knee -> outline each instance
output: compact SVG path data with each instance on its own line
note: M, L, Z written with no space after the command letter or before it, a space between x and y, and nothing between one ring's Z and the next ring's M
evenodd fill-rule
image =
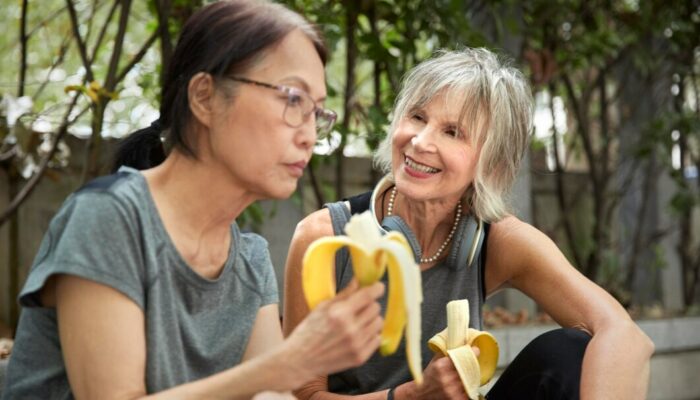
M540 345L545 345L550 349L555 348L572 349L585 350L592 337L587 333L581 330L573 328L560 328L549 331L542 334L533 340L533 343L537 343Z
M565 363L569 365L572 363L580 365L587 346L591 339L590 335L578 329L570 328L559 328L542 334L534 339L526 347L530 353L538 354L546 359L548 363Z
M532 340L516 357L506 369L493 388L489 393L488 399L513 398L566 399L578 399L583 356L591 337L583 331L567 328L562 328L546 332Z

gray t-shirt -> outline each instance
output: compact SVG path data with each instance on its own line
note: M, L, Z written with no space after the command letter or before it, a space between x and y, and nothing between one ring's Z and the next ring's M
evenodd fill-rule
M138 171L123 167L117 174L97 179L68 198L49 226L19 299L23 308L8 371L3 399L72 399L62 356L55 309L42 307L38 295L48 278L56 274L76 275L114 288L136 303L144 311L147 352L145 383L149 393L208 376L240 363L259 307L278 302L277 285L266 242L258 235L240 232L235 222L231 227L232 242L228 258L219 277L215 279L207 279L194 272L181 257L171 241L160 218L144 178Z

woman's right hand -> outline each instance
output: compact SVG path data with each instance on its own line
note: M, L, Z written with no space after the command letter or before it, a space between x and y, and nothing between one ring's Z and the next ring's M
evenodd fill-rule
M406 385L405 389L413 394L404 396L403 385L398 387L395 392L395 398L399 400L406 397L430 400L468 400L466 393L457 371L449 357L441 356L435 356L428 365L424 371L423 376L423 383L419 386L412 382Z
M358 284L354 282L333 298L318 305L294 330L284 342L284 356L300 374L301 384L317 376L327 375L363 364L376 350L380 343L380 334L383 324L377 299L384 294L384 285L380 282L367 287L358 288Z

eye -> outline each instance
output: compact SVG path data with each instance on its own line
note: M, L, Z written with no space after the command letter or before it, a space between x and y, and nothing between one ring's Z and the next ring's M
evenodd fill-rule
M445 129L444 133L452 137L458 137L459 135L459 131L455 128L452 127Z
M303 102L303 98L302 95L294 91L291 91L287 93L287 101L288 105L293 106L299 106Z
M417 112L412 112L410 115L410 119L417 122L425 122L425 117L421 114Z

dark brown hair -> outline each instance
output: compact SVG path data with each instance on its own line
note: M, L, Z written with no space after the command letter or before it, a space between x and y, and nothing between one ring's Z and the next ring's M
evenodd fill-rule
M150 126L130 134L119 147L113 165L113 171L124 165L140 169L150 168L163 162L166 156L161 140L161 134L165 132L168 145L179 149L190 156L197 156L186 136L186 129L191 120L187 91L190 79L199 72L209 73L215 80L226 75L244 73L263 57L266 50L283 39L287 34L296 29L301 29L313 43L324 65L327 58L325 43L317 29L300 15L282 5L263 0L228 0L211 4L199 10L189 18L182 30L163 82L159 120Z

